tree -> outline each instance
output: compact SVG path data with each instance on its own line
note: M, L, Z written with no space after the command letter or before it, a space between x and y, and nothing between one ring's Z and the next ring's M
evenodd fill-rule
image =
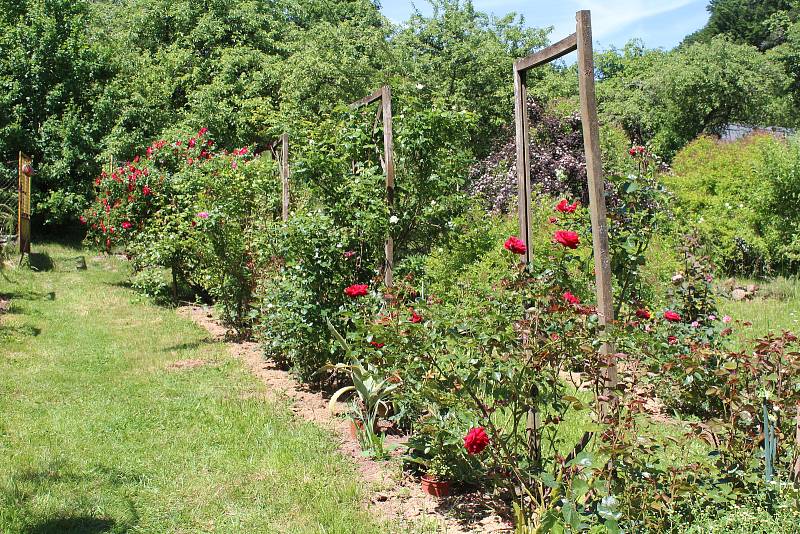
M705 27L686 38L685 44L696 43L708 43L715 37L719 35L726 35L734 42L741 44L748 44L756 47L763 51L778 45L784 40L780 32L776 32L770 21L779 14L790 15L795 18L799 14L798 3L792 0L711 0L707 8L710 15L710 19Z
M104 114L98 105L105 83L115 75L103 48L90 39L88 32L90 17L89 4L82 0L0 0L0 124L0 157L3 173L9 176L15 175L16 152L22 150L34 156L38 173L34 181L33 211L38 220L56 221L79 214L90 188L90 181L76 178L93 176L98 169L94 148L107 131L103 121Z
M487 151L513 117L513 89L512 66L515 59L529 54L546 44L550 29L526 28L523 18L512 13L502 18L494 18L476 10L471 1L451 0L430 0L433 10L432 16L426 17L418 9L392 40L399 58L397 68L411 80L425 86L425 91L441 98L456 109L476 112L478 116L477 129L473 134L473 143L480 154Z
M612 62L608 58L600 62L601 74L608 74L598 88L601 109L606 118L622 124L634 138L651 143L657 152L668 157L701 133L719 133L723 127L732 122L743 122L758 125L773 125L786 124L791 121L791 102L784 90L788 81L782 68L752 46L735 44L722 35L706 43L696 43L682 47L673 52L649 51L635 47L629 48Z

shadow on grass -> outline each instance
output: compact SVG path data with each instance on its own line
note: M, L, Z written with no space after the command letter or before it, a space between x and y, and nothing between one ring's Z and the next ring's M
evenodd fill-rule
M129 528L116 528L116 522L110 519L87 516L75 516L73 517L63 517L46 520L30 527L24 531L27 534L97 534L113 532L118 533L128 532Z
M45 300L55 300L56 296L56 292L40 292L28 290L17 290L19 291L7 292L0 292L0 300L12 301L12 309L13 307L13 301L18 300L38 301Z
M98 511L72 510L62 508L41 515L29 507L29 503L38 495L61 496L63 488L72 487L82 500L92 499L92 493L83 493L82 489L88 482L94 490L101 489L105 501L110 494L119 492L117 486L122 485L119 473L99 467L98 472L102 472L105 476L92 477L70 471L61 462L54 462L44 469L23 469L12 475L13 483L9 486L0 488L0 507L4 504L13 506L21 517L27 517L26 526L19 531L23 534L96 534L107 533L122 534L128 532L138 524L139 516L132 501L121 493L116 501L114 517L109 517L107 513Z
M210 345L215 343L211 338L205 338L197 341L183 343L163 348L161 352L169 352L182 351L193 350L206 345Z
M29 265L31 270L38 272L48 272L54 270L55 265L53 260L48 253L31 253L29 256Z

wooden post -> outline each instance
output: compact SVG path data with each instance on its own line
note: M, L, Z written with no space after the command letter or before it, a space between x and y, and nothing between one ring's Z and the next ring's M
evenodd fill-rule
M576 13L576 32L556 43L527 57L519 59L514 63L514 78L517 170L519 205L520 238L525 242L527 250L521 261L528 263L532 260L531 229L530 134L527 107L526 71L544 65L577 50L581 111L586 159L592 230L598 317L601 325L606 328L614 322L612 285L604 184L603 179L595 87L591 19L590 11L584 10ZM604 398L613 399L613 391L617 384L617 366L612 345L605 343L601 348L601 352L606 358L606 365L603 370L604 382ZM608 414L608 404L603 402L603 413Z
M595 74L593 58L592 29L590 11L582 10L576 14L579 86L584 144L585 148L593 242L597 304L597 311L600 323L605 329L614 322L612 283L604 181L602 171L601 152L595 88ZM601 353L608 357L607 365L604 370L606 396L612 398L617 382L617 367L613 349L607 342L601 348Z
M284 133L281 137L281 162L282 200L282 219L284 223L288 221L289 217L289 205L290 201L289 192L289 145L288 134Z
M31 223L30 219L31 211L30 197L31 189L31 179L30 174L25 172L26 168L31 172L32 166L32 158L19 151L18 174L18 235L19 251L21 255L30 254L31 246Z
M380 101L380 107L378 112L383 118L384 155L383 162L386 185L386 201L391 218L394 207L395 187L395 169L393 145L393 120L391 87L385 84L381 89L370 95L351 104L352 107L358 107ZM384 284L388 287L393 287L394 242L390 227L385 246Z
M385 85L382 89L383 130L384 142L386 185L386 199L390 218L394 209L395 177L395 171L393 147L393 123L392 100L391 90L390 86ZM385 246L385 261L384 282L387 287L392 287L393 283L393 273L394 245L391 224Z
M527 264L532 260L531 220L532 216L532 207L530 171L530 165L529 120L527 110L527 102L526 71L517 69L515 64L514 77L516 152L518 191L518 208L520 233L519 238L525 243L526 251L520 260Z

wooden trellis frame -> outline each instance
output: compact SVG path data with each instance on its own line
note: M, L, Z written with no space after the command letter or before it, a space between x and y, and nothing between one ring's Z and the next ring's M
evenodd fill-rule
M380 101L381 105L378 110L378 116L382 115L383 121L384 152L383 157L383 163L386 181L386 199L390 215L394 207L395 173L393 142L392 94L390 85L384 85L381 89L370 95L351 104L355 108L365 106ZM393 283L394 242L390 230L386 240L385 249L384 282L387 287L392 287Z
M18 165L18 225L17 227L19 250L22 257L25 253L30 254L31 248L31 203L30 199L31 191L31 177L33 158L20 151ZM25 172L26 166L29 172Z
M290 177L289 152L289 138L288 133L283 133L280 138L280 153L273 144L270 148L274 158L278 161L282 187L282 208L281 215L283 223L288 222L289 217L290 199L289 179Z
M578 51L578 70L581 113L589 190L589 208L591 216L596 286L597 310L600 324L605 328L614 321L611 269L599 132L595 86L591 17L590 11L583 10L576 13L576 33L530 56L514 61L516 144L517 152L518 206L521 238L528 249L521 261L529 263L532 258L531 240L532 228L530 165L530 127L527 109L527 97L526 76L527 71L554 61L574 51ZM607 342L600 350L608 360L603 372L605 384L605 397L612 398L612 390L617 386L617 367L612 348Z

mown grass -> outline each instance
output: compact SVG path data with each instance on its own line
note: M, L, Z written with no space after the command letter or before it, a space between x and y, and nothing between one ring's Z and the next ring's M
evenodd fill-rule
M148 305L124 287L125 271L114 259L88 257L89 271L76 271L73 258L82 252L62 245L39 246L33 264L48 270L33 272L23 269L9 273L10 281L0 277L0 294L13 300L11 312L0 317L0 533L185 533L208 532L235 533L387 532L363 511L363 489L351 464L336 454L333 439L317 427L295 421L286 405L265 400L263 388L221 344L208 341L205 332L173 311ZM206 362L199 368L176 370L169 365L188 358Z
M800 280L796 278L784 278L780 277L767 282L761 281L738 280L740 285L756 284L760 287L756 297L752 300L736 301L723 298L719 300L720 311L739 321L752 323L752 326L744 327L741 333L750 338L763 336L770 332L778 333L783 330L788 330L796 333L800 332Z

